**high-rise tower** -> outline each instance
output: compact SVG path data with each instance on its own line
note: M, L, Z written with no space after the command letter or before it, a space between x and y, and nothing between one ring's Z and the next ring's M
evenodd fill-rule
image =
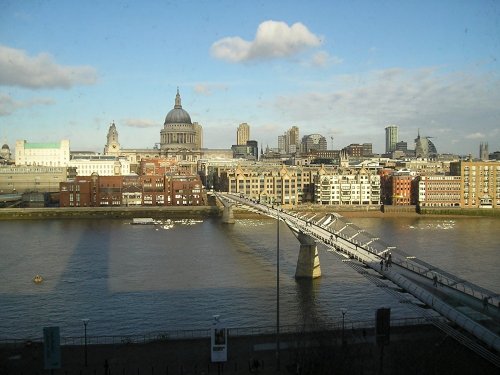
M485 161L489 160L488 143L484 143L482 142L480 143L479 154L479 159L483 161Z
M242 123L238 126L237 133L237 145L245 145L248 143L246 142L250 140L250 128L248 124L246 123Z
M385 128L386 144L385 152L388 153L392 152L396 150L396 145L398 141L398 126L394 125L390 125Z

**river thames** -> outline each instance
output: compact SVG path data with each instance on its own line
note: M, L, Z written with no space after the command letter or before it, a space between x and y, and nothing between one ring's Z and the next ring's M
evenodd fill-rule
M211 218L193 223L175 222L173 226L132 225L126 220L61 220L5 221L0 223L0 339L40 338L44 326L60 326L62 336L80 336L83 330L82 319L89 318L88 335L128 335L179 329L204 329L210 327L213 315L220 315L222 321L230 327L256 327L273 326L276 321L276 221L271 219L240 219L233 225L221 223L219 219ZM352 222L390 244L469 281L498 293L500 288L500 218L389 217L385 218L352 218ZM346 322L373 319L377 307L391 307L391 318L417 317L418 314L344 264L322 247L318 246L323 276L317 280L297 282L294 278L299 246L298 242L286 225L280 225L280 320L283 325L325 324L340 321L342 309L347 309ZM45 280L36 285L32 280L39 273Z

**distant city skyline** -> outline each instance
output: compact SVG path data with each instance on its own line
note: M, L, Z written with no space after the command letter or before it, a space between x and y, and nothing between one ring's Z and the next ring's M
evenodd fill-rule
M280 1L244 2L220 1L207 3L196 1L169 3L151 0L140 4L126 1L46 2L24 2L5 0L0 6L0 142L14 148L16 140L47 142L70 139L72 150L103 151L109 124L115 122L123 148L152 148L159 139L165 115L172 109L177 86L183 98L183 108L202 126L204 148L231 148L239 123L249 123L252 138L261 147L278 147L278 137L295 125L300 129L300 135L319 134L328 139L328 148L340 149L352 143L372 143L375 154L385 152L385 128L393 124L399 126L398 138L411 148L419 129L422 137L432 136L438 152L477 155L480 143L488 142L490 153L500 149L500 2L484 0L470 2L444 1L371 2L288 1L285 6Z

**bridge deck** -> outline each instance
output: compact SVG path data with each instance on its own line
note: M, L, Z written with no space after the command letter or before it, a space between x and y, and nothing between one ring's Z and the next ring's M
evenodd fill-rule
M475 343L436 319L436 325L483 356L500 367L500 359L497 354L489 351L491 347L498 353L500 349L500 295L496 293L469 282L386 243L337 214L313 213L298 214L279 209L279 218L287 223L291 230L307 234L325 245L332 251L343 255L353 268L360 272L366 267L390 280L436 311L460 326L485 344L487 349L477 347ZM275 208L232 195L224 195L225 199L242 204L251 209L272 217L278 217L278 212Z

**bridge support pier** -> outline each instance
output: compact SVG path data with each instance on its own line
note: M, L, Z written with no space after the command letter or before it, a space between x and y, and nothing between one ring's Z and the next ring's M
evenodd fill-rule
M222 217L222 223L229 224L233 224L235 223L232 204L227 204L229 205L224 204L224 207Z
M296 232L295 234L300 243L300 247L296 270L295 277L297 279L305 278L309 279L313 279L321 276L321 271L320 264L317 247L317 242L310 236L300 231L298 233Z

